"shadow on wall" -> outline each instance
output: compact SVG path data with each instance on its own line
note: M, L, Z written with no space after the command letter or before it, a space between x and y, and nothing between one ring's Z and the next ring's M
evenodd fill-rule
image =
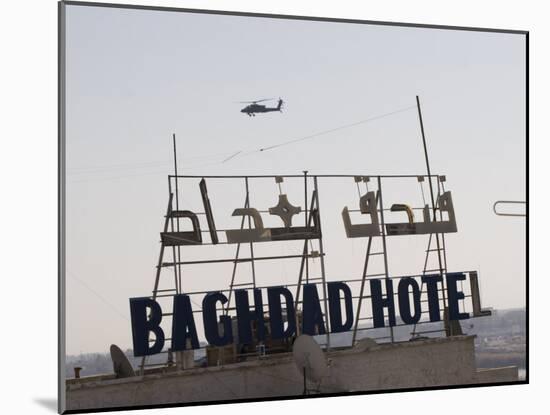
M34 401L41 406L55 413L57 413L57 399L55 398L35 398Z

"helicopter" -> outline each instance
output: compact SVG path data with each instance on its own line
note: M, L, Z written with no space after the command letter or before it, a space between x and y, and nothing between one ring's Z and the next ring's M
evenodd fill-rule
M263 113L277 111L282 112L282 106L284 102L281 98L279 98L277 107L267 107L264 105L257 104L260 102L269 101L273 99L264 99L253 101L242 101L239 103L250 103L245 108L241 109L241 112L246 114L250 117L251 116L255 116L255 113Z

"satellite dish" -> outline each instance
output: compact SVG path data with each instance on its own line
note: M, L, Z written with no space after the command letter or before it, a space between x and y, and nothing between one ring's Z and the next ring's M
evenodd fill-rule
M121 378L132 377L136 376L134 371L128 359L122 350L116 345L112 344L110 347L110 353L113 364L113 368L117 378Z
M327 376L328 368L327 361L325 355L319 346L311 336L307 335L299 335L296 339L293 345L293 356L298 369L309 380L315 383L320 383L323 377Z

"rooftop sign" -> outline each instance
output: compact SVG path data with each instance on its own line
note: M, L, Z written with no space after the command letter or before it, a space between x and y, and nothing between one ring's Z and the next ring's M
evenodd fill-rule
M173 210L172 180L177 190L179 176L170 176L170 198L161 239L162 245L153 298L148 297L130 298L130 304L134 353L137 357L159 353L163 350L168 333L161 327L163 311L157 299L160 269L173 265L176 277L176 294L172 296L171 351L199 348L195 312L201 312L205 337L210 345L224 346L235 342L232 318L236 316L239 344L253 342L252 326L257 328L255 341L264 341L268 329L271 339L285 339L300 333L318 335L350 331L354 325L354 340L358 324L362 299L370 299L371 325L375 328L395 326L398 318L405 324L418 324L423 313L428 314L430 322L442 321L442 310L446 320L460 320L485 314L480 305L477 272L447 272L441 261L440 235L457 232L456 220L451 192L440 189L431 208L427 203L421 208L411 208L407 203L395 203L385 210L382 203L382 176L377 176L375 190L369 189L367 176L352 176L359 192L358 210L342 206L341 216L343 225L342 232L349 238L369 238L367 257L359 296L354 297L348 281L327 281L325 277L322 224L320 215L318 176L304 176L305 209L282 192L283 176L272 176L279 188L279 194L275 205L263 210L250 206L249 176L231 178L243 181L246 189L244 207L233 208L232 216L242 217L240 229L217 229L205 178L201 179L198 185L204 212L181 210L177 199ZM420 275L391 278L387 270L386 243L387 236L431 235L437 242L437 248L426 251L436 251L439 258L439 272L424 272ZM298 256L302 261L295 294L287 286L251 287L247 289L235 289L233 282L237 263L279 259ZM180 265L229 261L235 265L230 290L203 292L199 310L193 310L190 293L183 293L177 277ZM240 244L252 245L256 243L304 240L303 255L238 258ZM238 247L236 259L216 259L190 262L182 261L180 249L189 245L214 245L235 243ZM371 241L376 238L383 239L385 268L384 278L373 278L367 275L368 258L371 253ZM311 257L319 257L321 264L321 283L313 283L303 276ZM459 307L466 296L462 289L464 281L470 283L469 295L472 299L472 314ZM384 210L402 213L406 220L388 223L384 221ZM278 227L265 227L263 218L265 214L277 216L282 224ZM173 251L174 261L168 264L162 261L165 247ZM437 178L438 189L445 176L417 176L421 189L425 178ZM365 220L353 222L350 214L353 209ZM180 221L188 221L192 230L180 231ZM233 293L235 304L233 317L228 311ZM422 221L415 220L414 210L422 210ZM202 230L199 215L203 215L208 231ZM314 251L307 245L315 240L320 249ZM300 214L305 214L305 220L298 225L295 217ZM313 178L313 189L308 200L308 182ZM364 184L366 190L362 195L358 184ZM209 241L202 239L206 233L210 236ZM360 302L355 308L354 301L358 297Z

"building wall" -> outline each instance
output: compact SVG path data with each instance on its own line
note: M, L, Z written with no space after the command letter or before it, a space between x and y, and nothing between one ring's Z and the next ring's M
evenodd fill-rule
M476 383L495 383L507 381L507 382L518 381L518 368L515 366L510 366L508 367L485 369L479 369L476 374Z
M202 401L301 395L303 391L303 375L298 370L290 353L277 357L216 367L200 368L162 374L153 374L134 378L87 381L84 377L80 382L67 384L67 409L83 409L105 407L195 402ZM421 387L479 383L475 365L473 335L419 341L359 347L352 349L328 353L329 374L317 385L307 381L308 389L316 389L323 393ZM503 375L502 381L510 381L511 371L500 372L496 371L482 376L491 376L492 382L496 382Z
M475 379L475 363L473 337L467 336L441 338L425 341L405 342L376 346L360 354L346 352L333 361L330 372L332 383L335 387L340 386L348 390L374 390L464 384L473 383Z

